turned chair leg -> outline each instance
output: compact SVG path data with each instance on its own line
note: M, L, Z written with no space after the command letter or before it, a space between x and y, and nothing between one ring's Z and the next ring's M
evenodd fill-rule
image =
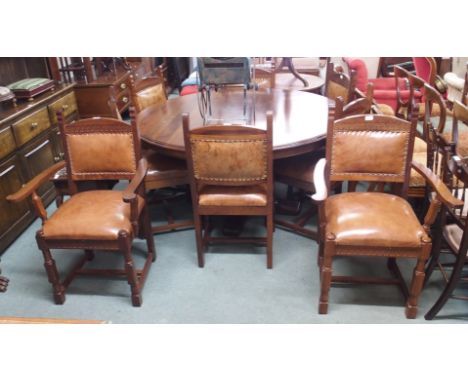
M405 311L407 319L412 319L416 318L417 313L418 309L418 299L423 287L425 274L424 270L425 262L425 258L418 258L416 266L413 272L413 276L410 289Z
M124 255L125 263L125 269L127 277L128 283L131 288L131 295L132 305L137 307L141 306L142 302L141 290L136 271L131 251L131 240L128 235L128 233L124 231L119 231L119 240L120 248Z
M273 267L273 241L274 221L273 217L271 214L267 216L267 247L266 245L267 253L267 268L270 269Z
M49 249L43 247L42 251L44 258L44 265L49 281L52 285L53 289L54 301L55 303L60 305L65 302L65 289L61 283L58 271L56 265L55 261L52 257Z
M327 239L325 243L323 262L320 270L321 276L321 286L319 306L319 314L328 314L328 309L329 291L331 286L332 272L332 264L333 256L335 252L335 247L334 236L330 235Z
M197 249L198 265L201 268L203 268L205 263L203 247L202 224L202 217L199 215L195 215L194 218L195 232Z

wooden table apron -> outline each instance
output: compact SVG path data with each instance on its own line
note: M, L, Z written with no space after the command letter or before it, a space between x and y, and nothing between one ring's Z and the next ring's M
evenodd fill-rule
M274 159L290 157L313 151L323 147L327 130L328 108L327 97L300 91L274 90L256 92L255 127L266 129L266 112L270 110L274 113L273 128L273 152ZM140 113L137 118L137 123L142 140L160 153L179 158L185 158L185 151L182 124L182 113L187 112L190 116L190 128L196 128L202 126L203 122L199 112L197 94L192 94L168 100L165 105L149 107ZM236 118L242 117L243 97L242 92L235 91L213 92L212 103L213 117L222 118L227 122Z

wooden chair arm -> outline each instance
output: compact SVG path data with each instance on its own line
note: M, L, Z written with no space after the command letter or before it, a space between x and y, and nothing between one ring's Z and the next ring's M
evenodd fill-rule
M22 186L19 190L14 193L7 196L6 199L11 202L21 202L29 196L33 194L42 184L49 180L52 175L65 166L65 162L61 161L46 169Z
M431 187L436 193L439 200L450 208L459 207L463 206L464 202L454 197L448 188L437 175L435 175L432 171L422 164L412 160L412 166L418 173L422 175L425 180L429 183Z
M138 165L136 172L134 176L126 188L123 192L123 198L124 202L129 203L136 199L136 191L140 186L144 179L146 174L148 165L147 166L147 161L145 158L141 158Z
M310 197L314 200L318 202L324 201L328 196L328 192L325 177L326 159L322 157L317 163L314 170L313 178L315 190L316 192Z

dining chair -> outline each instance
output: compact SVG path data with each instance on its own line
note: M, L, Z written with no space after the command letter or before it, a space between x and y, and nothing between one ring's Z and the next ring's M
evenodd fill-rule
M440 295L434 304L425 315L425 319L432 320L437 315L447 302L449 298L453 298L468 301L468 296L458 295L453 295L457 286L468 281L468 278L463 276L462 272L468 263L468 233L467 214L468 164L456 155L452 157L447 156L444 163L447 168L446 174L447 184L451 191L453 196L460 200L459 205L455 205L443 202L442 209L440 215L439 235L434 235L434 250L431 259L432 264L440 269L446 284ZM440 262L440 256L442 251L453 256L455 261L445 263ZM452 270L448 275L448 269Z
M358 115L335 120L329 119L327 135L326 158L321 159L315 167L314 178L316 192L312 197L319 205L319 262L321 288L319 302L319 314L326 314L328 310L330 285L334 283L394 284L399 286L406 299L406 318L416 318L419 296L422 288L424 277L424 267L431 250L431 241L428 232L437 214L438 207L443 200L453 206L459 203L450 193L444 184L426 168L417 162L411 162L416 124L416 117L410 122L391 116L379 115ZM394 278L358 277L336 275L332 274L333 259L339 256L362 256L387 258L387 264ZM406 200L409 180L410 165L420 172L434 189L436 195L432 201L424 220L424 224L420 223L411 206ZM358 181L376 184L373 192L346 192L330 195L331 183L348 181ZM397 264L397 258L415 258L416 263L410 288L408 289ZM384 193L386 183L392 193Z
M148 167L147 174L145 180L145 186L147 191L158 190L165 188L171 188L184 187L187 191L189 182L186 161L182 159L173 158L155 151L143 142L142 145L142 156L147 159ZM146 78L136 82L132 80L130 88L130 96L132 104L135 108L130 110L130 118L138 124L138 115L145 113L145 109L151 106L163 106L167 101L167 96L165 88L164 77L160 75L157 77ZM181 196L184 197L184 191L182 194L174 192L168 197L162 197L158 201L162 202L167 220L166 224L152 225L152 233L158 233L169 232L181 229L193 228L193 220L182 220L176 221L173 216L169 203L170 199L176 199Z
M65 159L36 176L15 193L8 196L7 200L14 202L21 202L30 196L37 214L42 219L42 225L35 235L39 249L43 252L45 269L53 290L55 304L63 304L65 300L65 292L74 278L78 275L111 276L125 276L130 286L132 304L139 307L142 303L142 290L152 262L156 256L145 197L144 180L147 167L146 160L141 158L139 134L135 124L128 124L114 119L104 118L81 119L70 124L60 125L61 136L64 141ZM37 193L37 189L50 179L51 175L64 166L67 168L69 189L71 195L50 217ZM95 250L104 251L119 251L123 254L124 262L123 269L105 269L83 268L87 262L93 260ZM84 255L72 267L70 272L61 280L51 249L67 249L84 250ZM112 190L97 190L78 192L78 183L91 180L128 180L129 184L124 191ZM131 244L136 237L145 238L148 250L143 269L136 269Z
M266 245L267 259L267 268L273 268L273 196L272 141L273 117L271 112L266 113L266 130L240 125L212 125L190 129L188 113L183 114L183 130L190 180L199 268L205 266L205 249L209 244L228 243L246 243ZM212 237L209 217L214 215L265 216L267 237Z

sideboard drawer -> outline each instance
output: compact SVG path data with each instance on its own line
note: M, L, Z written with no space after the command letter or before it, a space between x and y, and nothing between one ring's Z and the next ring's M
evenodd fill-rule
M50 119L53 125L57 124L57 117L56 113L63 108L63 113L65 118L69 117L71 114L76 113L78 109L76 99L74 92L68 94L49 105Z
M44 108L23 119L19 121L13 125L13 130L16 140L17 146L21 146L51 126L47 107Z
M0 131L0 159L4 158L5 157L15 150L16 146L14 137L11 129L9 126L4 129Z

